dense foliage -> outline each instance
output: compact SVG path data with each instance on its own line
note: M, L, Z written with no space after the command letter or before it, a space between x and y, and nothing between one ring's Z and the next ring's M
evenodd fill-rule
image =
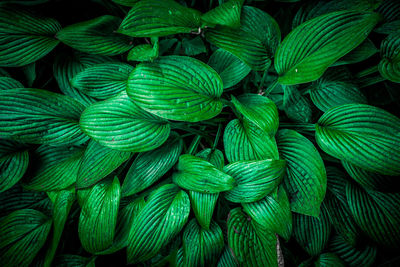
M274 0L89 0L83 1L51 0L2 0L0 8L0 266L167 266L400 266L400 188L397 183L400 170L400 3L396 0L334 0L330 1Z

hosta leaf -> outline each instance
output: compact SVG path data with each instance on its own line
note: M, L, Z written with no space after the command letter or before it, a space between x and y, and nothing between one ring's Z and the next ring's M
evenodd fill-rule
M71 85L87 95L99 99L106 99L116 95L120 92L126 89L127 85L127 81L130 73L133 69L131 65L123 63L116 63L109 63L97 64L89 67L78 73L74 77L71 81Z
M298 90L295 86L283 86L284 91L283 102L283 108L286 114L289 118L295 122L306 123L311 122L312 116L312 111L310 103Z
M129 242L127 252L127 257L128 263L142 262L149 259L157 254L159 250L175 237L183 228L188 219L190 208L190 202L187 194L176 186L171 184L167 184L157 189L150 195L146 204L134 220L129 236Z
M0 262L5 266L29 266L36 255L44 244L51 228L52 220L41 212L31 209L22 209L14 212L5 217L1 218L0 223Z
M283 187L279 187L278 191L277 196L272 193L260 200L256 202L248 203L242 203L243 208L246 213L258 224L263 228L278 234L287 240L289 240L291 236L292 232L292 216L289 199L287 194Z
M339 235L335 235L329 242L329 250L333 252L339 256L348 266L353 267L364 266L368 267L373 265L377 254L377 250L376 247L366 244L364 244L360 247L355 248L350 245Z
M318 144L326 153L339 159L347 161L366 170L388 175L400 175L400 139L398 134L400 130L400 119L380 108L362 104L346 104L331 109L323 114L316 125L316 139Z
M93 65L108 62L112 62L111 58L105 56L95 55L90 55L78 52L71 55L59 54L56 58L53 67L54 76L58 84L60 89L64 94L73 98L77 100L83 104L83 105L88 106L96 101L93 98L88 96L75 88L69 83L74 77L78 73L82 72L86 68Z
M248 203L260 200L275 189L281 181L281 180L286 169L286 162L283 160L276 160L266 159L268 160L252 161L242 161L229 164L224 167L224 172L233 177L236 182L235 186L232 190L225 192L224 196L229 201L237 203Z
M187 154L179 156L179 161L177 167L177 171L173 175L173 179L174 183L183 188L189 190L206 193L217 193L230 190L233 188L235 180L230 176L219 170L211 163L201 158Z
M129 159L132 153L115 150L104 146L91 139L83 156L79 169L77 176L76 185L77 188L83 188L91 186L111 173L116 169L123 163Z
M34 158L39 160L35 165L39 167L32 174L32 178L27 181L24 185L25 188L38 191L49 191L65 189L76 182L78 172L85 149L85 147L72 146L68 147L64 146L59 146L55 147L53 146L41 145L35 152Z
M225 246L225 248L218 262L217 267L238 267L239 265L237 261L232 254L231 250L229 247Z
M159 118L154 115L147 112L134 103L124 91L116 96L107 100L93 104L86 109L83 113L80 120L80 124L82 131L101 144L112 149L128 152L139 152L151 150L163 144L169 136L170 131L170 127L165 120Z
M111 0L114 2L121 5L131 7L137 2L140 0Z
M394 33L389 35L387 38L382 41L381 48L381 53L382 59L378 66L380 74L385 78L393 82L400 83L400 31Z
M316 106L322 111L325 112L330 108L344 104L358 103L367 104L367 99L361 92L358 88L357 85L349 81L338 80L336 73L342 70L340 69L337 70L333 69L328 69L323 76L313 83L309 91L311 99Z
M174 120L194 122L209 119L219 114L222 109L222 103L220 99L223 89L222 81L217 72L202 62L194 58L179 56L166 56L158 59L151 63L141 63L134 69L130 75L128 83L127 93L139 106L147 111L163 118Z
M191 31L195 31L201 26L201 22L200 18L201 14L199 11L185 7L172 0L165 0L161 1L157 0L143 0L145 1L140 1L134 5L122 22L118 32L135 37L154 37L163 36L180 33L190 33Z
M214 266L218 258L224 247L224 240L222 231L218 224L212 221L209 230L207 230L198 225L195 219L192 219L187 225L183 233L183 250L184 266Z
M181 46L182 44L182 49L185 55L189 56L193 56L208 52L203 41L201 37L199 36L196 37L192 39L184 38L182 40Z
M271 63L271 58L274 53L276 48L280 41L281 35L279 27L275 20L269 15L263 11L254 7L247 6L243 6L240 21L241 26L237 29L233 29L229 27L220 26L207 30L205 35L208 41L217 46L226 50L234 55L251 67L254 70L267 70Z
M88 258L77 255L65 254L61 255L59 255L56 257L54 266L63 267L68 267L72 266L77 267L95 267L95 263L96 257Z
M343 267L347 266L345 264L336 254L332 253L322 253L315 262L315 266L322 267Z
M290 197L291 209L292 211L303 214L316 217L319 215L320 205L324 198L327 184L327 179L325 167L321 157L314 145L305 137L293 130L288 130L284 129L279 131L277 136L278 148L282 158L286 160L287 164L287 171L284 180L286 186Z
M379 244L394 247L400 247L400 212L398 208L400 204L400 193L383 193L375 191L362 189L363 188L348 183L346 187L346 193L347 199L353 218L363 231L373 240Z
M129 61L141 61L139 62L146 61L152 61L158 57L159 55L159 43L158 38L155 38L155 41L151 44L144 44L138 45L131 49L127 57L128 62Z
M352 64L356 63L361 62L369 58L378 52L378 50L375 46L373 42L368 38L367 38L357 47L353 50L347 54L345 55L332 65L332 66L336 66L348 64Z
M229 27L236 28L240 27L240 18L241 10L244 0L229 0L215 8L202 15L201 18L202 22L209 27L212 27L216 25L220 25Z
M22 178L26 171L28 167L29 161L29 155L27 149L23 146L17 143L6 140L0 140L0 193L9 189L14 185Z
M299 244L306 252L312 256L319 255L328 243L329 236L331 231L331 225L328 216L329 216L326 210L322 204L320 216L318 218L301 214L295 213L293 215L293 235L295 239Z
M386 1L382 1L376 11L381 14L384 18L385 21L393 21L399 19L400 19L400 10L399 12L400 7L400 3L396 0L384 0Z
M0 91L0 136L5 136L21 142L40 144L48 144L55 145L81 143L85 142L87 138L80 129L78 123L79 118L84 108L82 104L67 96L39 89L24 89L12 89L4 91Z
M277 239L274 233L257 228L247 216L242 212L240 208L231 209L227 222L228 226L228 243L232 254L239 263L240 266L277 266Z
M210 57L208 63L210 66L218 72L223 82L223 88L226 89L231 87L235 85L245 78L250 72L251 68L238 58L229 52L223 49L217 49Z
M122 195L125 197L139 192L149 187L157 181L175 165L178 160L183 148L183 142L179 135L173 132L164 144L158 148L147 152L139 153L129 169L122 186Z
M247 119L256 125L270 135L271 137L274 136L278 128L279 123L278 112L275 103L266 97L256 94L245 94L236 98L232 96L232 102L237 110Z
M24 86L18 81L10 77L0 77L0 91L3 90L13 89L18 88L23 88Z
M274 138L269 136L261 129L256 125L246 120L241 121L238 119L234 119L228 123L225 129L223 138L225 151L226 156L229 162L233 162L247 160L277 159L279 158L279 156L276 143Z
M224 157L223 153L219 149L215 149L207 148L197 153L196 156L197 157L203 158L203 159L208 161L214 165L217 169L222 170L225 164L224 163Z
M55 48L59 42L59 41L54 38L55 34L62 28L57 21L53 19L35 16L25 11L5 5L0 5L0 66L9 67L18 67L29 64L43 57Z
M363 42L366 37L380 19L379 15L374 13L362 13L351 11L338 11L322 15L306 22L297 27L286 37L278 48L275 55L275 67L280 77L278 81L282 84L290 85L309 82L318 79L330 65Z
M117 220L117 216L120 199L120 186L118 178L116 176L113 180L109 179L100 182L90 189L88 195L83 204L79 219L78 232L80 240L84 249L93 254L103 251L112 245L114 239Z
M384 23L378 26L373 30L378 33L383 34L389 35L399 31L400 29L400 16L399 19L389 22Z
M121 22L120 18L109 15L105 15L100 17L86 21L67 26L57 33L57 39L58 39L67 45L79 51L92 54L107 55L111 56L120 54L125 52L132 48L131 38L120 34L116 32Z

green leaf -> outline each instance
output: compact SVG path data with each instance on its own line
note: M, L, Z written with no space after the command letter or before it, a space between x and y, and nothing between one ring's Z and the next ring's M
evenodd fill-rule
M286 160L287 164L287 172L284 181L289 193L291 206L292 211L303 214L318 217L320 210L320 205L324 198L327 184L327 178L324 163L319 153L312 143L305 137L293 130L284 129L279 131L277 136L278 148L282 158Z
M213 27L216 25L220 25L233 28L239 28L241 24L240 25L240 20L241 10L244 0L229 0L221 4L217 7L209 11L201 16L201 19L204 24L209 27Z
M127 86L127 82L130 72L134 69L131 65L123 63L116 63L108 63L98 64L91 66L76 74L71 81L71 85L85 94L94 98L101 99L107 99L116 95L121 92L125 90Z
M189 190L206 193L217 193L230 190L233 188L235 180L231 176L224 173L211 163L201 158L187 154L179 156L179 161L177 167L177 172L174 173L172 178L173 178L174 183L183 188Z
M9 67L18 67L26 65L36 61L45 56L56 47L59 41L53 37L61 28L60 24L54 19L35 16L19 8L18 9L5 5L0 5L0 34L2 37L0 40L0 66Z
M322 15L306 22L297 27L286 37L278 48L275 55L275 67L280 77L278 80L281 84L290 85L309 82L318 79L330 65L361 44L380 19L379 15L375 13L362 13L351 11L338 11Z
M200 18L201 14L199 11L185 7L172 0L165 0L161 1L157 0L142 0L134 5L122 22L118 31L120 33L135 37L157 37L180 33L189 33L196 30L201 26L201 22Z
M238 119L234 119L228 123L225 129L223 139L226 156L229 162L233 162L247 160L277 159L279 158L276 142L274 137L270 137L261 129L256 125L246 120L241 121Z
M29 161L29 156L27 148L26 148L20 144L7 140L0 140L0 192L3 192L9 189L13 186L22 178L26 171L28 167Z
M238 261L240 266L261 266L277 266L277 239L274 233L257 228L249 218L241 210L241 208L236 208L231 210L227 220L228 243L234 258Z
M125 152L116 150L103 146L95 141L91 139L83 156L79 169L77 176L76 184L76 188L83 188L88 187L96 183L105 177L110 174L122 164L130 158L131 154L130 152Z
M127 250L127 259L128 263L142 262L153 257L182 230L188 219L190 208L190 202L187 194L176 186L171 184L167 184L157 189L150 195L146 204L134 220L129 236L129 242Z
M208 65L210 66L218 72L223 82L223 88L226 89L232 87L237 84L247 76L250 72L251 68L237 57L229 52L223 49L218 49L209 57Z
M231 250L229 247L225 246L225 248L218 262L217 267L238 267L239 265L237 261L232 254Z
M32 62L34 63L31 63L22 67L22 70L24 74L26 82L28 86L28 87L32 87L32 86L35 81L37 77L36 72L36 62Z
M386 22L376 27L374 30L377 33L389 35L399 31L400 27L400 19L389 22Z
M278 111L276 107L275 103L266 97L256 94L244 94L236 98L232 95L232 102L237 110L248 120L256 125L270 135L271 137L274 136L278 128L279 122Z
M111 0L114 2L121 5L130 7L134 6L135 3L139 1L140 0Z
M141 61L139 62L146 61L152 61L158 57L159 55L159 45L158 38L156 38L156 40L153 44L153 45L149 44L146 44L138 45L131 49L127 57L128 62L129 61Z
M120 34L116 32L121 22L120 18L109 15L104 15L97 18L67 26L57 33L56 38L65 44L79 51L92 54L107 55L111 56L121 54L132 48L132 43L131 38Z
M346 104L331 109L323 114L316 125L316 140L319 146L328 154L341 160L347 161L366 170L388 175L400 175L400 139L398 135L400 128L400 119L380 108L362 104Z
M117 220L117 216L120 199L120 186L118 178L116 176L113 180L109 179L105 181L102 181L97 184L89 191L88 195L83 204L79 219L78 232L80 240L84 249L90 253L95 254L109 248L112 244L114 239Z
M283 187L279 187L277 195L271 193L264 198L256 202L248 203L242 203L243 208L246 213L258 224L264 229L268 231L272 231L277 234L288 240L290 239L292 232L292 216L289 199L287 194Z
M26 189L40 191L46 191L61 190L70 186L76 182L78 176L78 172L85 149L85 147L73 146L56 146L58 147L42 145L35 151L34 158L39 160L35 165L39 167L32 173L32 177L23 185Z
M24 86L18 81L10 77L0 77L0 91L5 90L19 88L23 88Z
M220 26L207 30L205 34L208 41L217 46L231 53L244 62L254 70L259 71L268 69L271 64L271 59L274 52L281 39L281 35L279 27L275 20L269 15L263 11L254 7L247 6L243 6L241 15L240 28L236 29Z
M39 89L24 89L12 89L4 91L0 91L0 136L8 137L21 142L40 144L60 145L65 144L83 143L87 141L87 137L82 132L79 127L78 122L80 116L84 108L82 104L67 96Z
M135 102L138 105L145 110L163 118L181 121L196 122L213 118L221 112L222 106L220 99L223 89L222 81L217 72L207 65L196 59L188 57L178 56L166 56L158 59L151 63L141 63L134 69L130 75L128 83L127 93Z
M164 120L142 109L131 100L124 91L116 96L107 100L93 104L84 111L80 119L80 124L82 131L101 144L112 149L128 152L141 152L151 150L163 144L168 138L170 131L170 125Z
M3 266L29 266L32 261L44 244L51 228L52 220L41 212L31 209L22 209L14 212L5 217L1 218L0 223L0 261Z
M359 89L356 84L348 80L343 80L339 79L339 72L343 69L328 69L323 75L323 76L313 83L309 89L310 97L313 102L321 111L325 112L330 108L338 106L343 104L358 103L366 104L367 100L366 98Z
M400 13L399 9L400 7L400 3L396 0L384 0L386 1L382 1L378 8L375 10L383 16L385 22L386 21L393 21L399 19L400 19Z
M343 267L347 266L345 264L336 254L332 253L322 253L314 263L316 267L327 267L332 266L339 267Z
M367 38L357 47L356 48L345 55L333 64L332 66L337 66L341 65L358 63L363 61L369 58L378 52L378 50L375 46L373 42L368 38Z
M260 200L270 193L278 186L282 179L286 168L286 162L283 160L277 160L265 159L267 160L251 161L242 161L229 164L224 167L224 172L233 177L236 182L233 189L224 193L225 198L230 201L236 203L248 203Z
M284 91L283 102L283 108L288 118L289 118L295 122L304 123L311 122L312 118L312 111L310 103L298 90L295 86L283 86Z
M88 258L77 255L65 254L61 254L63 255L58 255L55 260L54 266L61 267L72 267L70 266L79 267L95 267L95 263L96 257Z
M400 212L398 208L400 205L400 193L383 193L375 191L362 189L361 187L348 183L346 186L346 195L352 216L361 229L373 240L379 244L392 247L400 247Z
M174 132L172 132L170 136L164 144L158 148L147 152L139 153L132 164L124 180L122 187L122 194L124 197L132 195L144 190L152 185L156 182L173 167L178 160L183 148L183 142L179 135Z
M214 165L217 169L222 170L225 164L224 163L224 157L223 153L219 149L215 149L207 148L197 153L196 156L208 161Z
M328 216L329 216L323 204L321 207L321 212L319 218L296 213L293 214L293 234L294 238L297 242L306 252L312 256L319 255L323 249L327 246L329 237L331 230L331 225Z
M379 71L382 76L390 81L400 83L400 31L393 33L388 36L382 41L381 46L381 53L382 59L378 66Z
M218 258L224 247L224 239L222 231L218 224L212 221L209 229L207 230L198 225L195 219L192 219L187 225L184 231L182 240L183 244L183 250L184 266L214 266Z
M185 55L189 56L193 56L208 52L203 41L201 37L199 36L196 37L192 39L184 38L182 40L182 48Z

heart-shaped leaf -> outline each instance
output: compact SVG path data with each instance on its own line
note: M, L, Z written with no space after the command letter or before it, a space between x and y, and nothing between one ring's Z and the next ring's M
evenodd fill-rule
M124 91L116 96L107 100L93 104L84 111L80 119L80 124L82 131L101 144L112 149L128 152L141 152L151 150L163 144L168 138L170 131L170 125L164 120L142 109L131 100Z
M181 56L166 56L158 59L151 63L141 63L134 69L130 75L128 83L127 93L139 106L147 111L163 118L174 120L194 122L205 120L212 118L220 113L222 109L222 103L220 99L223 89L222 80L216 71L202 62L193 58Z

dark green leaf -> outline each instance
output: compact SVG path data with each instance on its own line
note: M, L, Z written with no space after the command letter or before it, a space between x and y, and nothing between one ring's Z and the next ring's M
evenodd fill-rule
M77 255L65 254L61 255L59 255L56 257L54 266L61 267L73 267L71 266L78 267L95 267L95 261L96 257L88 258Z
M332 253L322 253L314 263L316 267L343 267L347 266L345 264L336 254Z
M231 250L229 247L225 246L225 248L218 262L217 267L238 267L239 265L237 261L232 254Z
M283 86L284 91L283 102L283 108L286 114L289 118L295 122L306 123L311 122L312 116L312 111L310 103L298 90L295 86Z
M182 40L182 48L185 55L189 56L193 56L208 52L207 51L202 38L199 36L196 37L192 39L184 38Z
M229 27L236 28L240 27L240 20L241 10L244 0L229 0L221 4L217 7L209 11L201 16L201 19L204 24L209 27L213 27L216 25L220 25Z
M385 78L393 82L400 83L400 31L388 35L389 36L382 41L381 48L381 53L382 59L378 66L380 74Z
M130 7L134 6L135 3L139 1L140 0L111 0L114 2L121 5Z
M13 89L18 88L23 88L24 86L18 81L10 77L0 77L0 91L3 90Z
M356 63L361 62L369 58L378 52L378 50L375 46L373 42L368 38L367 38L357 47L356 48L345 55L333 64L332 66L336 66L348 64L352 64Z

